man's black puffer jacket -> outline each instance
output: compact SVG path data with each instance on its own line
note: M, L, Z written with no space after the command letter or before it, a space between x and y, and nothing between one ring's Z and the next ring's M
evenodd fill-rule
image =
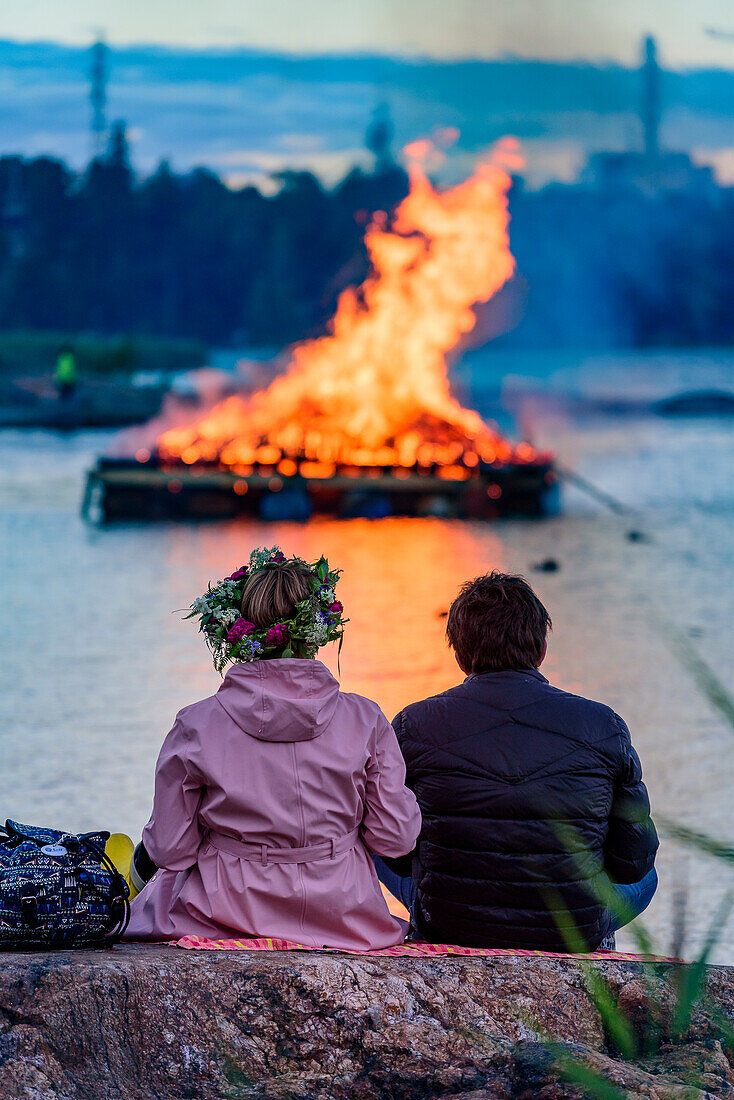
M416 794L424 821L411 866L418 893L416 921L419 934L427 940L465 945L565 950L568 945L557 925L567 911L589 949L595 949L610 930L610 916L596 898L591 883L602 867L616 883L636 883L652 868L658 844L640 764L625 723L607 706L557 690L536 670L475 674L453 689L405 708L393 722L407 764L408 784Z

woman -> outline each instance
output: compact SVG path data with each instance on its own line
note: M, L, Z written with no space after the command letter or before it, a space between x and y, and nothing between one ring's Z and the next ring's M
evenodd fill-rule
M143 851L136 861L138 871L149 860L159 869L134 901L126 939L165 940L194 934L209 938L244 936L282 938L315 947L369 949L393 946L404 939L405 926L389 914L369 853L395 858L412 850L421 825L415 796L404 786L405 766L392 728L375 703L345 692L315 654L324 643L342 638L344 619L333 589L340 575L323 559L311 566L274 548L254 551L248 564L194 602L189 617L197 617L220 671L232 663L216 695L182 709L163 745L157 765L153 814L143 833Z

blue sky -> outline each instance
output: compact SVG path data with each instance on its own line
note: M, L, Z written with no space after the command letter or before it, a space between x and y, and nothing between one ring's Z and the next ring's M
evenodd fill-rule
M368 163L363 134L374 108L387 102L396 126L396 147L439 126L458 128L461 137L446 167L455 178L471 171L475 158L506 133L519 137L527 160L526 180L533 187L552 179L572 180L594 150L640 148L640 77L636 67L553 61L421 61L348 54L309 59L264 51L121 47L111 47L108 118L127 121L134 166L142 174L153 170L161 158L168 158L177 171L208 164L235 186L251 181L261 183L285 167L310 169L332 183L354 163ZM89 47L0 42L0 153L51 154L82 168L90 155ZM734 71L692 70L684 74L667 69L662 80L663 116L661 139L666 148L689 150L699 162L715 165L723 182L734 182Z
M376 105L387 102L395 122L396 147L439 126L457 128L462 134L447 169L457 176L471 170L475 158L504 133L519 137L526 155L528 186L575 178L595 150L639 148L640 56L642 36L654 32L664 69L662 142L666 148L690 151L698 162L713 165L721 182L734 183L734 0L312 0L1 0L0 11L0 153L59 156L79 168L90 158L89 45L100 32L110 45L108 120L124 119L128 125L134 165L140 173L151 172L163 157L183 172L198 164L210 166L236 187L250 181L266 187L271 174L287 167L310 169L330 184L356 163L370 163L364 148L364 130Z
M437 57L495 57L509 52L523 56L562 58L613 58L629 65L637 56L639 38L650 31L664 40L667 61L675 67L691 66L734 67L734 5L731 0L467 0L2 0L0 7L0 38L28 41L43 39L82 45L97 31L103 31L112 44L149 42L191 46L245 46L298 53L373 51L394 54L426 54ZM732 33L732 38L707 34L707 28Z

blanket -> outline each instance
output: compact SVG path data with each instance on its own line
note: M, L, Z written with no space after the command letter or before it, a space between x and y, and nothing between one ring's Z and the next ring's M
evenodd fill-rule
M192 935L171 942L171 946L187 949L202 950L231 950L255 952L314 951L354 955L395 957L400 956L427 957L454 956L483 957L504 957L508 956L551 958L565 958L583 960L610 960L677 963L683 960L662 956L632 954L614 951L598 950L584 954L575 954L534 950L482 948L473 948L450 944L435 944L418 941L408 941L393 947L363 951L312 947L281 939L265 938L208 939Z

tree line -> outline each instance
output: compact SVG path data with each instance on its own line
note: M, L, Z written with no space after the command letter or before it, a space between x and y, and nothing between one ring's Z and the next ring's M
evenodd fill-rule
M324 330L342 287L362 281L367 269L363 230L374 210L393 208L407 192L407 177L400 167L382 157L371 172L356 168L331 190L308 172L283 172L276 193L266 196L253 186L234 191L206 168L176 175L165 162L150 176L137 180L130 166L123 129L114 132L109 151L79 175L57 159L0 157L0 329L185 337L220 346L279 346ZM647 195L631 189L610 194L588 186L553 185L532 193L517 185L511 195L511 243L518 262L512 330L502 342L532 346L627 346L731 344L734 334L734 189Z

